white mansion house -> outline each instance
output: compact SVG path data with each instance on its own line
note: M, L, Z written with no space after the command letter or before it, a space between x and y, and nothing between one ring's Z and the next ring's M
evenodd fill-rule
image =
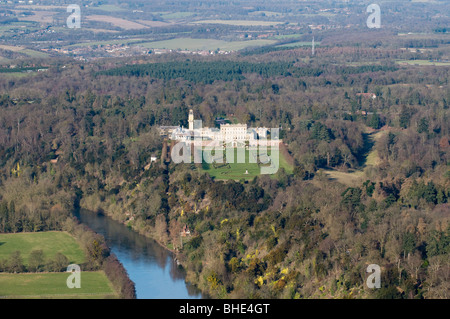
M208 142L203 144L211 146L223 144L231 144L232 146L245 145L247 141L249 145L257 145L260 140L266 140L268 135L269 130L266 128L248 128L246 124L220 124L220 129L216 128L202 127L201 122L203 121L194 120L193 110L190 110L188 119L189 127L185 128L181 126L164 126L160 127L161 135L167 135L171 140L182 141L195 141ZM277 143L279 142L277 138Z

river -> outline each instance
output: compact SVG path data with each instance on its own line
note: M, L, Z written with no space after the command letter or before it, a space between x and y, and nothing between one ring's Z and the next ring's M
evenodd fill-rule
M124 225L103 215L84 210L73 213L82 223L88 226L94 231L104 236L107 244L126 269L131 280L135 283L137 299L198 299L205 298L197 288L185 282L185 271L176 265L173 253L164 248L155 241L137 233Z

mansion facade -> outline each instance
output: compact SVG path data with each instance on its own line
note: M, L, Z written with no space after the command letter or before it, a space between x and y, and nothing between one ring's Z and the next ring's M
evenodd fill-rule
M182 126L164 126L160 127L160 134L168 136L170 140L189 142L200 142L203 144L211 146L218 146L222 144L230 144L233 146L247 145L251 146L260 144L262 141L266 141L268 137L269 129L261 127L253 128L247 127L247 124L220 124L220 128L216 128L202 127L200 120L195 120L193 110L189 111L188 119L189 127L185 128ZM277 138L277 144L279 141Z

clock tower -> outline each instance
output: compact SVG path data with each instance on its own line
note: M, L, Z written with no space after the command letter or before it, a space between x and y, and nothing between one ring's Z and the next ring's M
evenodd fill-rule
M189 130L191 130L191 132L194 128L194 116L192 108L189 112L188 123L189 121Z

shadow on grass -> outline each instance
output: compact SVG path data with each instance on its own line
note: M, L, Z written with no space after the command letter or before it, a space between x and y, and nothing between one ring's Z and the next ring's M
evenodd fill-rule
M358 164L359 168L363 169L366 165L367 159L368 154L372 151L373 146L375 145L375 141L373 137L373 133L363 133L363 144L364 144L363 148L359 154L356 157Z

